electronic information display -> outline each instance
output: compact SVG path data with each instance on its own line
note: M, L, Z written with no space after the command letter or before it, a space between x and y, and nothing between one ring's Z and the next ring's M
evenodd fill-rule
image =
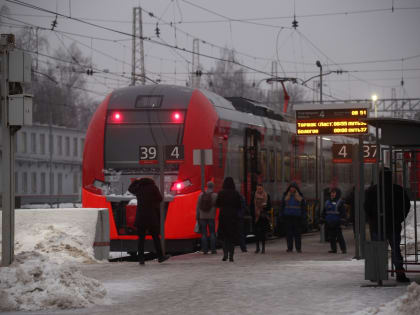
M367 118L367 108L341 108L337 109L328 109L306 110L296 110L296 135L335 135L358 134L366 134L368 130L367 122L359 121L363 118Z

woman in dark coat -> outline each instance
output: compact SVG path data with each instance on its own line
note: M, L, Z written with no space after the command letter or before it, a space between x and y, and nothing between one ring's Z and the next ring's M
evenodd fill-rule
M139 263L144 265L144 246L146 231L152 236L156 252L158 257L158 261L163 262L170 257L163 255L159 237L160 229L160 204L162 201L162 195L152 179L148 178L142 178L132 182L128 189L130 193L136 195L137 201L137 208L135 225L136 225L138 233L138 249Z
M218 236L223 240L223 261L226 261L229 257L229 261L233 262L234 249L234 245L239 235L238 224L239 214L241 207L241 195L236 191L234 182L232 177L226 177L223 183L222 190L218 194L216 202L216 206L220 209L219 218Z

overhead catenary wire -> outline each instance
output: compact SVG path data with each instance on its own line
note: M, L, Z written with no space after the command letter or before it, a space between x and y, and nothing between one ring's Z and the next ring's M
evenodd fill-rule
M209 58L226 62L231 62L240 66L247 68L252 69L252 67L249 67L241 63L236 61L226 60L221 59L223 58L218 58L213 56L209 56L205 54L198 54L200 55ZM179 47L174 46L167 43L166 42L166 47L172 47L172 49L176 49L179 51L185 51L183 52L193 53L191 50ZM22 5L22 3L26 5L30 5L22 1L14 0L8 0L8 2L20 4ZM269 73L266 71L262 71L258 69L253 69L256 73L267 74ZM133 35L127 33L121 32L125 35L129 37ZM414 58L419 56L410 56L407 58ZM96 26L102 28L110 30L108 29L110 28L105 28L101 26ZM367 81L359 78L360 81L369 82ZM57 14L54 12L50 11L51 14ZM113 31L120 32L117 30L111 30ZM66 17L68 18L75 19L71 17L70 17ZM345 64L343 63L337 63L340 64Z
M377 13L383 12L404 11L420 10L420 6L414 6L412 7L394 7L394 10L387 8L382 8L359 10L351 10L335 12L316 13L310 14L297 14L296 18L302 19L307 18L321 17L332 16L346 16L362 14ZM282 16L260 17L236 18L232 18L232 22L243 22L264 21L286 19L293 19L293 15L286 15ZM221 23L225 23L228 21L226 19L214 20L206 20L202 19L198 20L183 20L182 17L180 21L169 22L167 23L180 24L198 24ZM132 22L127 20L107 19L94 18L84 17L78 17L88 21L99 22L120 23L127 24L131 24ZM22 14L16 13L9 15L16 16L31 17L48 18L52 17L48 15L30 14ZM143 23L146 24L154 24L150 22L148 22ZM266 25L271 28L273 25Z
M208 55L209 54L198 53L186 48L178 47L180 46L175 46L161 42L145 37L136 36L139 38L154 44L160 45L169 48L171 48L193 54L196 54L203 57L211 59L216 60L233 63L245 68L252 70L259 71L261 74L270 75L268 72L253 68L237 61L234 61L212 56ZM58 16L76 21L98 28L117 33L123 35L134 37L134 35L126 32L99 25L79 19L68 16L60 13L56 13ZM5 0L12 3L13 3L31 8L37 10L44 11L50 13L55 13L55 12L39 7L31 5L19 0Z

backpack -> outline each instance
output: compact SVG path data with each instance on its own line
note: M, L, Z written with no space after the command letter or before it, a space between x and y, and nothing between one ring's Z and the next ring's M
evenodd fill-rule
M204 212L208 212L212 209L213 205L213 201L212 194L211 192L204 192L201 197L200 206L199 208Z

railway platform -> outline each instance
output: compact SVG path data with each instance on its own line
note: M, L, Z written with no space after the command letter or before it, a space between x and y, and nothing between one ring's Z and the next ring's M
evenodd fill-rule
M107 289L107 298L103 305L96 305L89 308L35 312L29 312L33 314L179 314L185 315L203 314L349 314L390 301L402 295L406 290L406 286L399 285L381 289L360 287L367 282L364 279L364 262L352 259L354 248L352 231L350 227L343 232L349 248L347 254L329 254L329 243L321 243L319 233L304 234L302 242L302 253L286 253L285 238L269 240L264 254L255 254L255 243L248 244L248 252L244 253L236 249L234 262L223 262L221 249L216 255L197 253L191 253L174 257L161 264L155 260L146 262L144 266L132 261L127 261L87 264L80 266L84 274L100 281ZM25 312L14 312L9 314L20 314ZM391 278L390 282L396 282Z

